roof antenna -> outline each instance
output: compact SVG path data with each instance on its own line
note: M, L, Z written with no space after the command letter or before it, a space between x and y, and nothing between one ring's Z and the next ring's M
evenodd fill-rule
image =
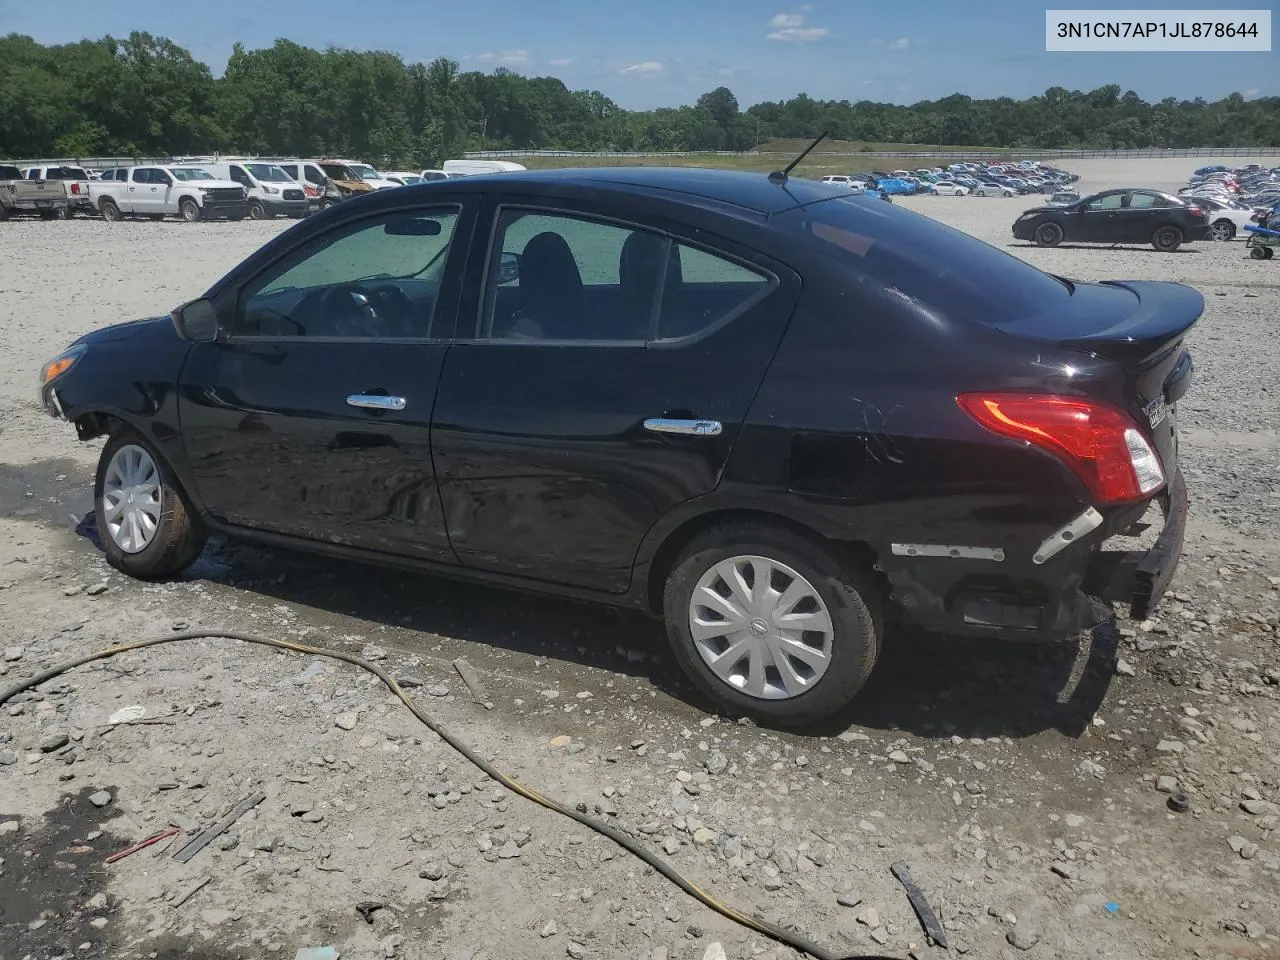
M830 131L824 131L797 157L784 169L770 173L768 178L772 183L783 184L787 182L789 174L812 150L816 148L821 141L828 137Z

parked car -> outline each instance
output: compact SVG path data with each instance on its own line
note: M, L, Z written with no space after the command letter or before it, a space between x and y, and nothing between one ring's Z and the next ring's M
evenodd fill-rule
M1209 219L1205 209L1168 194L1147 189L1116 189L1095 194L1064 206L1043 206L1025 211L1012 226L1015 239L1031 241L1041 246L1055 246L1064 241L1096 243L1149 243L1158 250L1171 253L1185 243L1204 239L1209 229Z
M453 175L438 169L425 169L420 172L420 177L426 181L431 181L447 179Z
M178 216L189 222L218 218L242 220L249 210L245 189L233 181L217 179L202 169L173 166L148 165L129 168L126 179L101 180L91 183L90 195L97 210L107 221L119 221L128 216L143 216L158 220L168 216Z
M826 175L821 178L821 182L832 185L852 188L855 182L853 178L847 175Z
M426 182L421 175L416 173L395 171L397 172L383 172L382 176L389 181L402 186L415 185L421 183Z
M1207 198L1199 198L1194 203L1207 211L1210 223L1207 239L1218 241L1226 241L1231 240L1244 231L1245 226L1253 223L1253 209L1247 206L1239 206L1233 203Z
M348 170L354 173L357 178L370 185L374 190L389 189L401 185L388 180L373 167L363 161L343 160L339 159L326 161L332 163L341 164Z
M449 176L462 176L481 175L523 171L527 169L524 165L514 161L479 159L445 160L441 170Z
M974 196L983 197L995 196L1002 197L1012 197L1017 195L1017 191L1011 187L1006 186L990 181L980 181L977 187L973 189L972 193Z
M284 170L286 174L302 184L310 206L317 209L324 209L349 198L374 191L374 187L359 176L359 174L342 163L330 160L314 159L281 159L274 162Z
M0 222L21 214L34 214L46 219L66 218L70 213L72 206L66 183L61 180L28 180L16 166L0 164Z
M928 192L933 195L960 196L966 196L971 192L969 188L958 183L947 181L939 181L928 186Z
M1045 201L1044 206L1065 206L1073 204L1082 199L1078 193L1071 191L1060 191L1052 194L1049 199Z
M1125 600L1138 620L1154 609L1178 563L1188 503L1177 457L1176 404L1191 382L1184 337L1205 306L1198 291L1170 282L1068 283L924 215L808 181L723 171L620 167L606 171L551 170L378 191L297 223L170 316L108 327L82 336L42 370L44 409L74 424L82 441L105 436L94 487L95 519L108 563L139 579L173 578L197 558L208 531L639 609L664 620L678 661L700 690L728 712L786 725L812 722L843 709L868 679L891 625L1046 642L1066 639L1111 615L1107 602ZM1159 503L1168 516L1153 548L1142 554L1103 549Z
M60 181L65 183L69 203L64 216L71 216L78 212L91 212L93 207L88 188L93 179L83 167L69 165L50 165L26 168L22 173L23 177L29 180Z
M257 161L242 160L233 162L197 162L175 165L175 169L202 169L218 180L233 182L243 186L247 199L247 214L252 219L262 219L279 215L300 218L308 214L309 201L303 186L277 164Z
M889 177L877 179L876 188L890 195L912 195L918 192L916 185L904 179Z

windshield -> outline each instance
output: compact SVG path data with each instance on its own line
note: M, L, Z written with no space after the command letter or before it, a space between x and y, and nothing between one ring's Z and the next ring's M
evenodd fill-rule
M356 164L349 167L352 171L356 173L360 179L367 180L377 180L381 178L375 169L370 166L361 164Z
M257 180L261 182L288 182L292 180L282 168L273 164L251 163L245 165L246 170Z
M196 168L172 168L170 171L175 178L180 181L210 180L214 180L214 177L204 170Z
M1011 323L1045 311L1069 295L1069 286L1004 251L928 217L898 207L854 197L843 197L796 208L776 218L779 225L798 234L858 273L871 284L930 312L995 325Z

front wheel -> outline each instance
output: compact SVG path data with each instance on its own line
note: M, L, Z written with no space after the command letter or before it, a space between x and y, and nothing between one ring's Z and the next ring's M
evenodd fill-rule
M1234 224L1230 220L1223 219L1212 224L1208 233L1208 239L1216 241L1228 241L1234 238L1235 232Z
M1173 252L1180 246L1183 240L1182 232L1178 228L1166 225L1157 229L1152 236L1151 243L1154 248L1161 252Z
M667 580L664 592L664 619L676 659L698 689L732 713L783 726L806 726L829 717L847 707L870 677L881 644L879 594L867 577L820 542L780 526L749 521L718 525L695 537L680 555Z
M260 201L254 200L249 203L248 208L248 214L251 219L258 220L264 219L267 216L265 207Z
M201 211L199 206L193 199L184 199L180 205L180 213L183 219L187 222L198 222L201 218Z
M1034 235L1035 244L1044 247L1050 247L1057 246L1063 240L1063 231L1060 225L1053 223L1044 223L1037 228Z
M171 469L144 437L128 427L114 433L103 448L96 474L94 496L97 532L107 560L112 567L135 578L151 580L168 579L182 572L197 559L207 536Z

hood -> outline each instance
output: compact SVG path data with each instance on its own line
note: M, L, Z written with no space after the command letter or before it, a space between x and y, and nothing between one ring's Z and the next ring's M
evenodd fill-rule
M352 180L345 180L330 178L330 182L337 186L350 192L360 193L367 192L373 192L375 188L370 182L358 179Z
M164 325L172 329L172 321L169 315L148 318L124 322L93 330L76 340L71 346L87 345L106 342L126 340L154 330L157 326Z

